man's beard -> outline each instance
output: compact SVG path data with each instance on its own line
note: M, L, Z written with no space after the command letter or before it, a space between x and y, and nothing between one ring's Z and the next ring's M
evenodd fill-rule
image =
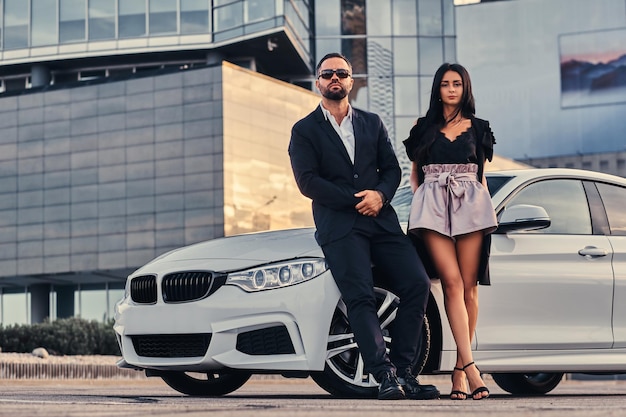
M338 101L341 100L346 97L348 93L344 87L340 85L341 89L339 90L332 90L331 91L330 86L322 91L322 96L330 100L334 100Z

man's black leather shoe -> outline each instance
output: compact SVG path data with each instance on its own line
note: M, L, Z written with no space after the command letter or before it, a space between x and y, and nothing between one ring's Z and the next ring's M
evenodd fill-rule
M378 400L390 400L405 399L405 393L394 371L392 370L387 371L379 377L379 383L380 383L378 395Z
M424 384L420 384L417 378L410 373L406 372L403 378L397 378L403 388L405 393L406 398L419 400L423 400L436 399L440 397L440 391L433 385Z

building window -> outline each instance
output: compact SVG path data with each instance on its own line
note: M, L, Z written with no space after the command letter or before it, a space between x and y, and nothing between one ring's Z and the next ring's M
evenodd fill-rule
M1 302L1 320L3 325L18 324L30 324L29 309L30 294L28 293L27 288L8 289L4 288L0 294Z
M366 15L365 2L362 0L342 0L341 5L341 21L342 35L347 36L342 39L342 52L351 62L354 74L363 74L367 73L366 43L365 33L366 35Z
M601 160L600 163L600 172L609 173L609 161L605 160Z
M32 0L31 19L31 46L36 46L56 44L57 42L57 17L56 0Z
M124 0L119 2L119 38L142 36L146 34L146 4L145 0Z
M418 31L420 36L443 36L443 28L442 3L429 0L427 1L422 0L418 2Z
M214 10L214 16L215 32L222 31L243 26L243 2L237 2L235 3L231 3L221 7L216 7Z
M245 19L246 23L265 20L274 17L275 13L274 7L275 5L275 0L248 0L245 4Z
M395 0L393 4L392 14L394 35L417 36L417 19L416 0Z
M60 8L59 39L60 43L66 43L80 41L84 41L86 38L86 0L59 0Z
M24 3L23 0L4 0L4 49L11 49L24 48L28 47L28 7L24 7Z
M152 34L173 33L177 33L177 0L151 0L149 8L150 12L149 17L149 33Z
M180 30L181 34L207 33L209 30L209 12L207 0L181 0L180 23Z
M0 92L21 91L27 87L28 83L28 79L25 77L19 77L17 78L7 78L2 80L2 85L0 89Z
M99 70L94 70L80 71L78 75L78 80L81 81L87 81L104 78L106 77L106 71L105 69L101 69Z
M89 39L92 40L113 39L116 37L115 22L115 0L90 0L88 12L89 20Z

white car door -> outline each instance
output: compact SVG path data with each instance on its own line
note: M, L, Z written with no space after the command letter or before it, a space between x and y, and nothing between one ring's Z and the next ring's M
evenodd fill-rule
M581 181L570 179L552 179L532 183L516 191L506 205L528 204L544 207L552 221L550 227L532 232L513 232L493 235L490 260L491 286L478 289L480 310L476 334L478 351L519 349L528 350L599 348L610 348L613 343L611 323L612 312L613 272L611 266L612 249L607 236L594 233L586 193Z
M626 188L608 184L598 183L597 187L605 207L606 212L610 229L610 234L609 239L614 252L613 259L613 267L615 278L615 289L613 303L614 308L613 315L614 348L626 348L626 209L624 206L626 203Z

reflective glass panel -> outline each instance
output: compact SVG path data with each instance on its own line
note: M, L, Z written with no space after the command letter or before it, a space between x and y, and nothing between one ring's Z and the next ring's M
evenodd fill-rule
M319 96L303 90L299 90L280 82L243 71L231 65L223 65L223 114L224 131L223 142L223 178L224 196L223 207L218 208L224 212L224 232L226 236L247 232L300 227L313 224L310 201L299 192L292 173L286 148L290 130L294 123L319 105ZM283 110L278 115L275 110L277 105ZM253 130L259 134L250 135Z
M404 115L416 115L418 104L418 85L416 77L395 77L394 87L395 95L395 113L397 116Z
M543 207L550 217L551 225L547 228L523 233L558 234L568 234L589 235L592 231L590 214L585 192L580 181L576 180L547 180L531 184L522 190L507 203L507 207L522 204L528 204Z
M413 37L403 37L401 38L397 37L393 38L394 46L394 52L393 56L394 64L393 70L395 75L414 75L418 73L417 52L417 38Z
M342 0L341 13L342 31L342 35L355 35L366 34L366 21L365 4L364 0Z
M37 46L55 44L57 43L56 6L56 0L32 0L31 19L31 46Z
M149 31L151 34L166 33L177 33L176 6L177 0L150 0Z
M243 2L237 2L221 7L215 9L215 31L221 31L237 27L243 25Z
M626 234L626 210L624 210L624 204L626 201L626 188L601 183L597 183L597 187L599 191L605 207L606 213L608 217L611 234L625 236Z
M439 66L443 63L443 45L442 38L438 37L419 37L418 44L420 73L425 74L434 74Z
M28 310L29 306L30 294L23 292L9 293L5 292L1 294L2 300L2 322L4 325L15 324L29 324L29 317Z
M141 36L146 34L146 5L145 0L124 0L119 2L119 38Z
M75 314L86 320L94 320L102 322L106 321L108 318L107 311L108 307L107 298L107 292L103 284L95 286L96 285L86 286L89 289L84 289L82 285L80 291L75 292L75 298L79 298L75 304L76 311Z
M28 9L24 5L23 0L5 0L4 3L4 49L24 48L28 46Z
M247 0L245 4L245 19L246 23L268 19L274 17L275 13L275 0Z
M59 39L61 43L65 43L85 40L86 30L85 32L86 20L86 0L59 0L60 10L59 35Z
M205 33L209 31L209 13L208 2L205 0L181 0L180 23L180 30L182 34Z
M340 4L334 0L316 0L316 11L315 13L316 17L315 21L317 38L318 42L322 36L338 36L340 28L339 21L341 15L340 10ZM320 57L325 55L325 53L317 53ZM336 48L331 51L335 53L338 49Z
M367 12L366 16L367 20L367 31L368 35L376 35L387 36L391 35L391 1L375 1L370 0L367 4Z
M416 0L394 0L394 5L392 9L393 13L393 35L417 35L417 31Z
M88 12L89 20L89 40L110 39L115 39L115 0L90 0Z
M418 5L418 25L419 35L424 36L441 36L443 28L442 15L442 5L440 1L426 0L419 0Z

